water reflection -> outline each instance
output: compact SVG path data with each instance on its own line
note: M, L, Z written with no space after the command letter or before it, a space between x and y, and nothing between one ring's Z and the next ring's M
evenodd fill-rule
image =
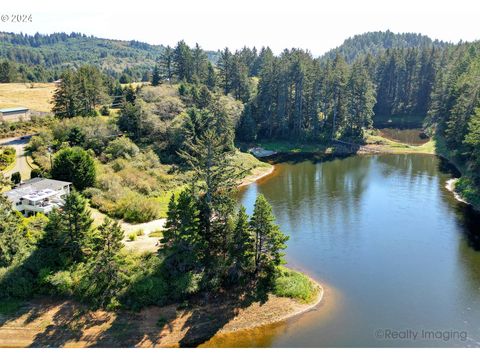
M282 230L291 237L287 251L287 259L290 264L308 271L315 277L333 285L342 296L342 310L328 321L313 316L311 321L299 320L281 325L279 329L252 334L225 341L230 346L349 346L477 346L480 341L480 258L479 245L480 223L479 215L466 206L457 202L445 186L446 181L457 174L442 160L430 155L377 155L350 157L323 162L297 161L277 165L275 175L262 182L246 187L239 195L239 199L251 213L257 193L263 193L270 202ZM405 341L381 341L373 336L374 332L378 328L401 329L452 329L469 331L469 340L465 342L454 340L443 342L429 340Z

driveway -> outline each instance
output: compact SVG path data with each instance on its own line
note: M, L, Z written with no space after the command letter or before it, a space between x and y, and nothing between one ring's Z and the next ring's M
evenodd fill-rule
M28 143L31 137L31 135L27 136L12 138L0 139L0 146L9 146L15 148L16 152L16 160L14 168L10 170L3 173L6 178L10 178L11 174L15 172L20 172L22 180L25 180L30 178L31 169L27 162L25 155L25 147Z

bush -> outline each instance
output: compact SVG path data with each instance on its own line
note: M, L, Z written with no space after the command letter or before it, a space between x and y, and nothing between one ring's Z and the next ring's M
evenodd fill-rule
M279 273L274 285L274 295L296 299L306 302L312 302L317 293L317 287L307 276L299 272L282 267L279 269Z
M455 182L455 191L465 200L469 203L477 207L480 206L480 192L474 182L474 181L467 177L463 176Z
M0 170L4 169L15 162L16 156L16 150L13 148L9 147L5 147L4 149L0 148Z
M36 168L37 169L32 169L31 172L30 177L33 178L43 177L43 173L40 169Z
M142 196L133 193L123 198L119 201L116 211L116 217L121 218L128 222L133 223L141 223L150 221L158 218L159 210L159 205L154 199L146 198Z
M100 114L103 116L108 116L110 115L110 111L108 107L109 106L103 105L105 106L102 106L100 110Z
M116 159L122 157L127 159L131 158L135 156L139 153L139 149L137 145L130 140L130 139L126 137L122 137L114 140L110 142L104 152L104 155L109 159Z
M22 179L21 178L21 174L18 172L14 172L11 176L11 180L14 184L18 184L20 183Z

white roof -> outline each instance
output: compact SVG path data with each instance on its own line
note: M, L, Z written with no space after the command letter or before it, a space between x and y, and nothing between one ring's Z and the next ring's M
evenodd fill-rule
M37 201L42 200L56 194L57 192L51 189L46 189L39 191L35 191L23 196L22 198L28 200L36 202Z
M11 202L16 202L23 198L33 201L37 201L50 196L54 194L65 186L69 185L72 183L49 179L37 178L29 180L15 188L9 191L4 194Z

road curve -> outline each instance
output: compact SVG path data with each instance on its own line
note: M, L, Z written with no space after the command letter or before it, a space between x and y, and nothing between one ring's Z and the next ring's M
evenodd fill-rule
M20 172L22 180L25 180L30 178L31 169L27 162L25 154L25 147L28 143L32 135L31 135L21 137L0 139L0 146L9 146L15 148L16 152L16 161L14 166L11 170L3 172L4 176L8 179L15 172Z

